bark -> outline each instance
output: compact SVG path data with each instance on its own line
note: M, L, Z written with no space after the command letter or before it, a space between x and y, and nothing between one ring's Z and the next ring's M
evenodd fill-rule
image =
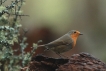
M32 58L32 62L31 60L29 67L28 65L29 71L106 71L106 64L93 56L87 53L83 52L78 54L73 54L69 59L59 58L52 58L42 55L38 55Z

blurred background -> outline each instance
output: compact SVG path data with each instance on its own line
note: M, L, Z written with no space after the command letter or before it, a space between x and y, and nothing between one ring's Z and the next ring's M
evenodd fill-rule
M28 51L32 45L32 43L36 43L38 40L42 40L43 42L40 44L45 44L49 42L54 40L63 35L69 31L75 29L73 30L78 30L85 35L79 37L77 43L76 47L73 49L69 51L64 53L64 55L71 56L71 55L76 53L85 52L89 53L98 58L106 62L106 53L105 55L106 47L106 0L26 0L26 4L23 6L23 10L24 14L30 15L30 17L24 17L23 16L21 24L22 23L24 28L30 29L27 35L28 39L27 42L28 40L29 45L26 51ZM44 48L38 48L36 51L37 54L43 53L48 56L54 57L58 57L59 56L52 52L51 51L43 52Z

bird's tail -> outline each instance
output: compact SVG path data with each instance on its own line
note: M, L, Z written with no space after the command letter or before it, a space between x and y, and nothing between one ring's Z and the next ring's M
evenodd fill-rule
M48 51L50 49L46 47L45 43L44 45L38 45L38 47L45 47L46 49L43 51Z
M38 45L38 47L45 47L45 45Z

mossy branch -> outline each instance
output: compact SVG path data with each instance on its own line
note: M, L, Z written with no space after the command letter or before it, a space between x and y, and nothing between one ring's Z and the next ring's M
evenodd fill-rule
M29 43L26 43L27 38L24 36L26 35L28 31L26 32L27 31L23 31L24 33L22 37L20 35L19 31L22 26L22 24L20 24L21 19L19 19L23 16L29 16L27 15L22 14L21 7L22 9L23 3L26 1L22 0L15 0L11 1L11 4L7 6L3 6L4 3L8 1L6 0L0 0L0 70L3 71L18 71L23 67L27 65L28 65L28 64L31 59L31 55L32 57L33 53L37 47L32 49L31 54L30 52L26 52L24 51L28 44ZM15 42L16 43L21 46L19 47L15 46L18 48L13 50L13 46ZM13 54L16 52L20 51L20 54L18 55ZM23 39L18 38L20 37Z

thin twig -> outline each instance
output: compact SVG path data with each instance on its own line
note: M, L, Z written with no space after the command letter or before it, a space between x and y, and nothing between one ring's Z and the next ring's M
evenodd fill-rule
M6 2L8 0L4 0L2 3L2 4Z
M12 0L12 3L10 5L6 6L6 9L1 11L0 14L1 17L4 13L10 14L9 13L7 10L14 8L18 3L19 1L20 3L20 0L16 0L13 2ZM8 1L6 0L3 2ZM2 4L2 0L1 0L1 2Z
M22 38L23 38L21 42L19 43L24 43L26 41L23 40L25 36L28 32L28 29L27 31L22 28L24 33L23 34ZM24 49L21 49L22 59L23 62L24 56ZM24 64L22 63L22 67L24 67ZM21 46L21 48L22 48L22 47Z
M19 15L19 12L22 6L23 2L23 0L21 0L21 3L19 7L18 5L18 11L17 11L14 19L14 23L13 23L12 27L14 27L15 23L16 22ZM18 0L16 0L16 1L17 1Z
M1 6L2 4L2 0L1 1Z

